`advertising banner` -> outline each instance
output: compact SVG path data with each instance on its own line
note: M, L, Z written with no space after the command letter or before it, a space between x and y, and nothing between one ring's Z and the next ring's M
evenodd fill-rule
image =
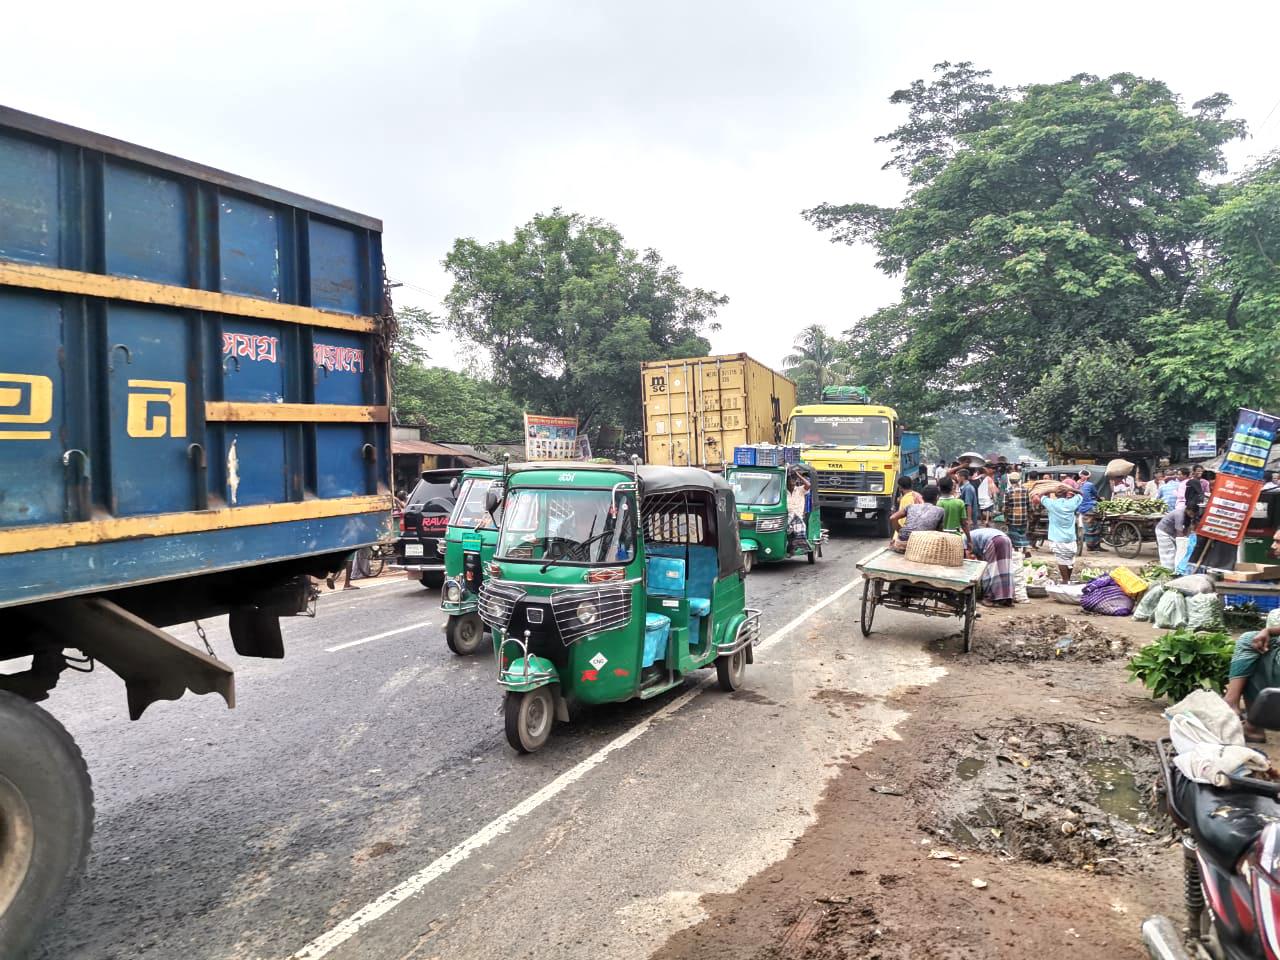
M1188 459L1207 459L1216 456L1217 452L1216 422L1198 422L1191 425L1189 434L1188 449Z
M1241 409L1221 467L1219 472L1249 479L1262 480L1270 451L1280 427L1280 419L1258 411Z
M1196 529L1198 536L1233 544L1238 546L1242 541L1263 484L1262 479L1253 479L1222 473L1216 476L1205 510Z
M526 456L527 461L575 459L579 456L578 421L576 417L555 417L535 415L524 413Z

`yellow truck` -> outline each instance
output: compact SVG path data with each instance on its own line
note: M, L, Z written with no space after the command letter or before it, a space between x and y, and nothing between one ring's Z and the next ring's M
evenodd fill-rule
M734 447L759 443L780 443L783 439L787 413L796 405L795 383L743 353L725 355L646 362L641 368L644 415L645 461L654 464L719 468L723 463L732 463Z
M889 517L894 509L894 489L900 474L913 475L920 464L920 435L903 431L894 408L872 403L865 389L857 387L829 387L823 390L822 402L792 408L787 424L786 443L801 445L803 458L816 472L816 501L826 520L872 522L878 536L889 536Z

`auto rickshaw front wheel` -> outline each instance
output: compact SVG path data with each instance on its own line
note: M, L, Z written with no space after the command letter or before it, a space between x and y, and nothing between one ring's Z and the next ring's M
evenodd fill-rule
M753 550L743 552L743 572L749 575L754 565L755 550Z
M448 619L445 632L447 645L452 652L461 656L473 655L483 643L483 623L478 614L471 613L463 615L451 615Z
M526 692L507 692L504 705L505 729L509 744L518 752L531 753L542 747L548 739L555 720L555 708L553 695L549 687L542 687Z
M747 651L744 647L733 653L717 657L715 662L718 682L721 689L727 692L732 692L741 688L744 684L747 659Z

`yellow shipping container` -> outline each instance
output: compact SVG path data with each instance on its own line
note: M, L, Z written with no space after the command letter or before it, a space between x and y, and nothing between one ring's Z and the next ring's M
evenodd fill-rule
M645 461L652 464L713 467L732 461L734 446L762 443L782 443L786 419L797 400L795 383L743 353L727 355L648 362L642 365L642 393L644 408Z

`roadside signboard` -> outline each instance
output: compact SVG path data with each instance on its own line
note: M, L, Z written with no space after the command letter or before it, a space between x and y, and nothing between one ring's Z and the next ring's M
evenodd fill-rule
M1258 411L1241 409L1221 467L1219 472L1252 479L1263 480L1267 461L1272 446L1280 429L1280 419Z
M1206 508L1197 527L1197 535L1237 545L1243 540L1262 486L1262 481L1221 473L1216 476Z
M1217 453L1217 445L1216 422L1194 422L1190 428L1188 447L1188 459L1205 459L1214 457Z
M1280 419L1258 411L1241 409L1225 455L1196 531L1198 536L1237 545L1241 543L1263 485L1264 471L1272 445L1280 428Z
M525 413L524 417L526 456L527 461L574 459L579 456L578 421L576 417L555 417L536 415Z

